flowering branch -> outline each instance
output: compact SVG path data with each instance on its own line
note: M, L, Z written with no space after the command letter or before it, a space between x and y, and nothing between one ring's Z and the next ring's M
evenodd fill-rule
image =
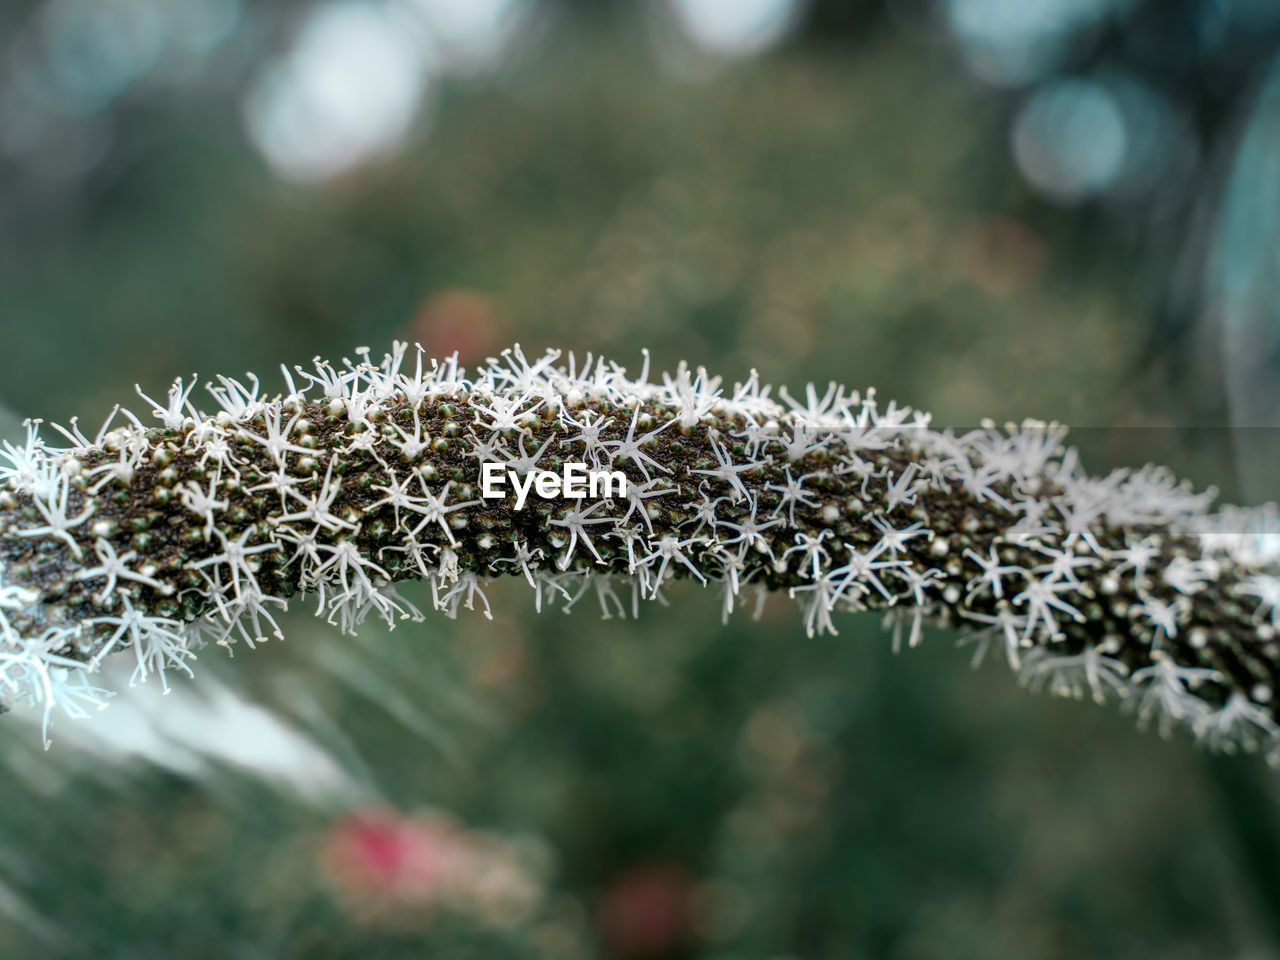
M1186 726L1213 749L1263 749L1280 761L1280 725L1274 697L1280 665L1280 591L1272 510L1209 509L1214 491L1195 493L1158 467L1092 478L1082 471L1061 427L1028 421L1018 428L936 431L927 415L832 385L821 395L810 385L803 402L751 379L728 393L701 368L650 379L647 356L637 379L602 359L558 366L558 350L531 362L516 346L469 378L453 358L440 364L398 342L389 356L285 372L286 394L265 396L256 377L208 386L219 411L201 413L179 379L162 404L144 396L159 427L118 409L91 440L76 425L54 428L70 443L51 447L31 422L24 446L5 445L0 470L0 691L43 707L45 729L55 706L76 717L104 702L93 673L109 653L133 653L136 680L189 668L195 650L208 643L253 645L281 633L274 616L294 595L314 594L318 613L348 633L372 612L388 622L423 615L395 589L402 579L426 580L437 610L490 609L483 587L497 575L519 575L533 588L536 606L594 595L606 616L633 612L677 579L694 579L722 590L726 617L750 587L758 608L768 593L785 593L799 604L808 633L835 632L835 610L883 609L894 626L894 646L918 644L924 622L951 624L976 645L975 664L993 647L1032 689L1131 703L1142 725ZM596 500L482 495L482 464L499 463L516 478L575 464L625 475L625 485Z

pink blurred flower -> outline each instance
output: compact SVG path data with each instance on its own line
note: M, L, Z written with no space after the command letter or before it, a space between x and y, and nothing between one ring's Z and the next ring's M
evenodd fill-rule
M461 830L442 819L428 816L408 817L395 811L375 808L358 811L342 819L331 828L325 839L321 857L324 870L330 881L344 894L359 900L389 900L402 902L427 903L445 898L471 870L471 851Z
M635 869L618 878L606 892L598 908L597 923L601 938L611 951L621 957L634 958L659 957L686 943L692 931L694 880L685 869L674 863L661 863Z
M496 834L468 830L444 813L432 810L410 816L391 809L369 808L354 812L335 823L324 836L320 852L321 868L349 915L362 922L419 928L441 909L487 928L510 928L527 920L537 910L544 893L545 854L534 840L513 841Z
M499 300L480 291L463 288L451 288L435 292L423 300L410 322L407 339L422 343L433 356L443 357L457 351L460 361L465 364L477 363L490 353L504 337L503 307Z

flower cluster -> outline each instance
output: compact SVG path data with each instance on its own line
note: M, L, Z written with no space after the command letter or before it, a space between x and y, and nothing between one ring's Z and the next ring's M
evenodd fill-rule
M467 921L483 929L508 930L535 917L544 900L548 852L531 837L508 837L466 828L442 811L428 810L410 816L390 809L363 808L334 823L322 840L319 866L351 919L376 926L425 926L439 914Z
M928 415L835 385L797 397L751 378L730 390L700 367L651 377L647 355L638 377L601 358L526 357L517 345L469 377L454 359L438 362L398 342L380 363L361 350L354 361L284 371L284 394L265 394L256 376L208 385L217 412L199 411L181 379L161 403L144 396L156 425L119 408L92 438L73 420L56 446L31 423L25 445L4 445L0 467L0 689L7 698L78 715L103 702L93 674L104 656L122 652L136 659L135 680L189 668L195 650L208 643L254 645L280 633L275 616L294 595L310 595L331 623L352 632L371 612L391 623L423 614L395 588L407 578L427 581L434 607L453 617L461 607L490 614L485 584L503 574L527 580L538 609L592 598L606 616L632 614L681 578L719 589L726 617L749 594L755 609L771 591L794 598L809 633L836 632L836 611L883 609L897 645L917 645L924 622L952 624L976 645L975 663L993 649L1032 688L1131 704L1142 725L1185 726L1211 747L1259 749L1280 760L1280 730L1274 697L1280 666L1280 528L1273 510L1211 509L1214 491L1194 492L1159 467L1089 477L1058 425L1034 422L960 432L932 428ZM513 471L561 470L567 461L626 474L625 492L592 501L532 499L519 511L514 500L480 497L481 465L496 462Z

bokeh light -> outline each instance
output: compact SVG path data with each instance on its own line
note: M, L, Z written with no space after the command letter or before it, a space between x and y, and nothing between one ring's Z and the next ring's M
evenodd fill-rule
M536 0L471 0L465 4L453 0L400 0L406 10L421 19L436 46L441 64L451 72L472 72L489 68L499 63L508 45L524 30L528 29L535 12Z
M1078 31L1092 26L1121 7L1125 0L946 0L945 7L948 22L960 45L966 61L975 74L990 82L1002 85L1020 85L1036 79L1059 66Z
M1123 167L1128 147L1128 134L1123 115L1114 97L1105 86L1087 79L1071 79L1056 82L1034 92L1022 106L1012 129L1012 146L1019 168L1032 185L1054 199L1066 203L1075 202L1103 191L1115 182Z
M670 0L680 24L695 43L713 54L730 57L746 56L761 52L781 40L796 20L803 6L803 0Z
M376 156L388 153L406 134L428 87L432 50L422 37L416 36L394 11L356 0L335 0L316 9L309 17L289 52L268 68L251 91L244 107L250 135L269 163L284 176L306 181L328 179Z

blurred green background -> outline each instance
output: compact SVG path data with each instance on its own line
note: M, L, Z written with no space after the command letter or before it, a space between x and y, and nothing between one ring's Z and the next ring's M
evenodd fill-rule
M258 373L406 338L473 364L511 344L601 353L634 367L647 347L659 369L685 359L726 377L788 384L833 379L932 411L940 425L1035 417L1072 423L1094 471L1159 458L1232 499L1275 497L1269 470L1248 458L1232 425L1275 426L1279 148L1272 68L1280 11L1270 0L576 0L8 0L0 9L0 399L16 415L97 423L138 384L154 395L177 374ZM875 616L845 616L838 636L808 639L786 602L721 625L718 597L684 587L634 621L600 620L589 606L537 615L522 583L492 589L493 621L475 612L345 638L298 607L280 644L201 654L197 681L131 691L90 721L56 720L49 754L20 710L0 722L0 957L397 957L714 958L1260 958L1280 956L1280 790L1257 758L1219 758L1142 733L1118 712L1027 695L998 664L969 671L970 653L941 631L896 659Z

